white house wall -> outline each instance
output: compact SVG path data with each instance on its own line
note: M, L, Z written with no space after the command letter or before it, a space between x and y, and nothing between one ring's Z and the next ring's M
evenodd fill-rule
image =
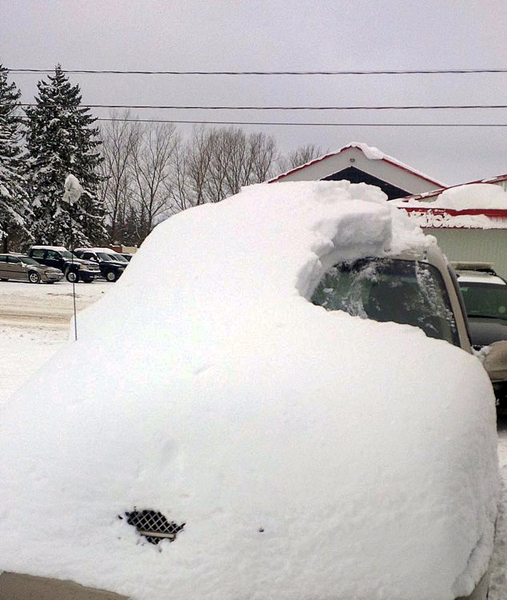
M500 276L507 278L507 229L489 230L454 229L440 229L424 228L425 233L434 235L443 251L451 261L487 261L493 263L493 267Z
M378 159L368 159L360 149L353 147L304 167L285 176L279 181L312 181L319 180L349 167L354 167L403 190L407 190L411 194L417 194L432 191L437 187L435 183L426 180L394 164Z

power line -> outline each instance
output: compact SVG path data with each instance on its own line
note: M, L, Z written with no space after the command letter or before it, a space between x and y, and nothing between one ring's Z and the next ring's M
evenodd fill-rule
M143 110L147 109L158 110L207 110L220 111L224 110L233 111L253 110L260 111L297 111L301 110L310 111L373 111L396 110L446 110L450 109L454 110L501 109L507 109L507 104L495 105L401 105L379 106L365 105L367 106L252 106L231 106L175 105L130 105L96 104L81 104L81 106L87 108L130 109ZM20 106L27 107L32 107L37 105L34 103L21 103Z
M448 128L453 127L457 128L461 127L466 128L496 127L500 128L507 127L507 123L405 123L325 123L303 122L280 122L224 121L194 120L176 120L154 119L145 119L97 118L96 121L109 122L117 121L124 122L162 124L166 123L171 124L191 124L214 125L244 125L267 126L284 126L295 127L299 126L310 127L399 127L403 128L408 127L415 127L422 128L427 127Z
M202 76L336 76L349 75L356 76L367 75L429 75L494 74L507 73L507 68L491 68L489 69L431 69L409 70L347 70L325 71L206 71L194 70L190 71L174 70L117 70L95 69L61 69L65 74L100 74L143 75ZM8 70L12 73L44 74L53 73L55 69L41 69L13 68Z

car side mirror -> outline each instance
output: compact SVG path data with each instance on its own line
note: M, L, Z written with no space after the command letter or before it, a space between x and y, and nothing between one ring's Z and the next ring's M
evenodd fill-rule
M492 382L503 381L507 381L507 341L505 340L495 342L489 346L489 350L484 359L483 364Z

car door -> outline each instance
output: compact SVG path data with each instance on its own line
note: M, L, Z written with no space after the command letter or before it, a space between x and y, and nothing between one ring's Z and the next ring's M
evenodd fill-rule
M52 250L47 250L45 258L45 264L52 267L62 269L61 265L63 264L63 260L61 255L59 252Z
M36 260L42 264L46 264L45 259L45 250L43 249L37 249L37 248L30 251L29 256Z
M17 257L11 256L7 256L7 272L9 273L8 278L18 280L27 280L27 271L23 265L22 261Z
M97 257L95 253L91 252L87 251L89 252L84 252L81 257L85 260L87 260L92 261L97 263L99 262Z

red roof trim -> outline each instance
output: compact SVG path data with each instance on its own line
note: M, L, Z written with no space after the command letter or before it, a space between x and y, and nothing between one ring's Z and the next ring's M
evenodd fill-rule
M507 209L467 209L459 210L448 208L411 207L406 207L400 206L398 207L410 213L411 212L428 213L432 215L468 216L467 215L473 216L478 215L486 216L492 218L507 219Z
M294 168L288 171L269 180L268 179L268 183L273 183L278 181L294 173L304 169L310 166L318 163L330 157L335 156L339 154L344 150L348 149L351 147L346 147L336 152L330 153L312 160L309 162Z

